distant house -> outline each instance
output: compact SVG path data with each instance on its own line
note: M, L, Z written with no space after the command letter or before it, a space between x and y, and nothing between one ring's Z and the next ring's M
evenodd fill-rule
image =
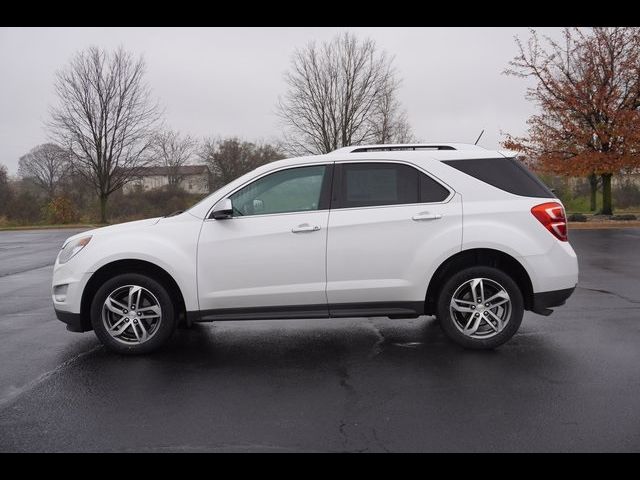
M183 190L189 193L200 194L205 194L209 193L209 189L211 173L207 165L183 165L176 170L170 167L161 166L141 167L135 177L123 186L123 192L126 194L138 189L149 190L166 187L170 182L170 177L174 176L179 179L178 186Z

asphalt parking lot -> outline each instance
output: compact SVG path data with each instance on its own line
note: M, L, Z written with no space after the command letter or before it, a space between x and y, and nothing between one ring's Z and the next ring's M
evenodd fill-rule
M293 320L206 324L177 332L168 348L147 357L122 358L103 350L92 333L72 334L55 318L49 295L52 263L63 240L76 230L0 232L0 451L182 451L368 451L640 451L640 229L570 231L570 239L580 258L580 285L573 296L549 318L527 313L519 333L507 344L492 352L466 351L449 342L431 317L408 320L371 319Z

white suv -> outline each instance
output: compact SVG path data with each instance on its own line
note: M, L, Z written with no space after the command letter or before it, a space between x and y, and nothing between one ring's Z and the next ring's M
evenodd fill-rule
M106 347L121 353L146 353L166 343L178 323L232 320L385 316L395 320L433 314L449 338L467 348L493 348L505 342L518 330L525 309L547 316L570 296L578 281L577 257L568 241L564 208L551 191L515 159L473 145L455 144L349 146L324 155L293 158L269 163L229 183L183 213L100 228L69 237L60 252L54 266L52 296L57 316L73 332L93 330Z

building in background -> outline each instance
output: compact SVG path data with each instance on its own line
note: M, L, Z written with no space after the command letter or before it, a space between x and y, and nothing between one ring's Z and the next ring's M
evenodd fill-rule
M123 192L126 194L138 189L147 190L162 188L166 188L170 183L170 178L175 177L179 188L187 193L200 194L205 194L209 193L211 177L211 173L207 165L184 165L177 168L171 167L161 166L141 167L133 179L124 185Z

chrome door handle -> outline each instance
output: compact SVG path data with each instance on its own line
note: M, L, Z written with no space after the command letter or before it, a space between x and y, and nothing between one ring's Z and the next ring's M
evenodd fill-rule
M422 212L417 214L412 217L412 220L417 221L434 220L441 219L443 215L441 214L435 214L428 212Z
M320 227L316 225L311 225L307 223L302 223L304 224L301 224L296 227L292 228L292 233L312 232L320 230Z

